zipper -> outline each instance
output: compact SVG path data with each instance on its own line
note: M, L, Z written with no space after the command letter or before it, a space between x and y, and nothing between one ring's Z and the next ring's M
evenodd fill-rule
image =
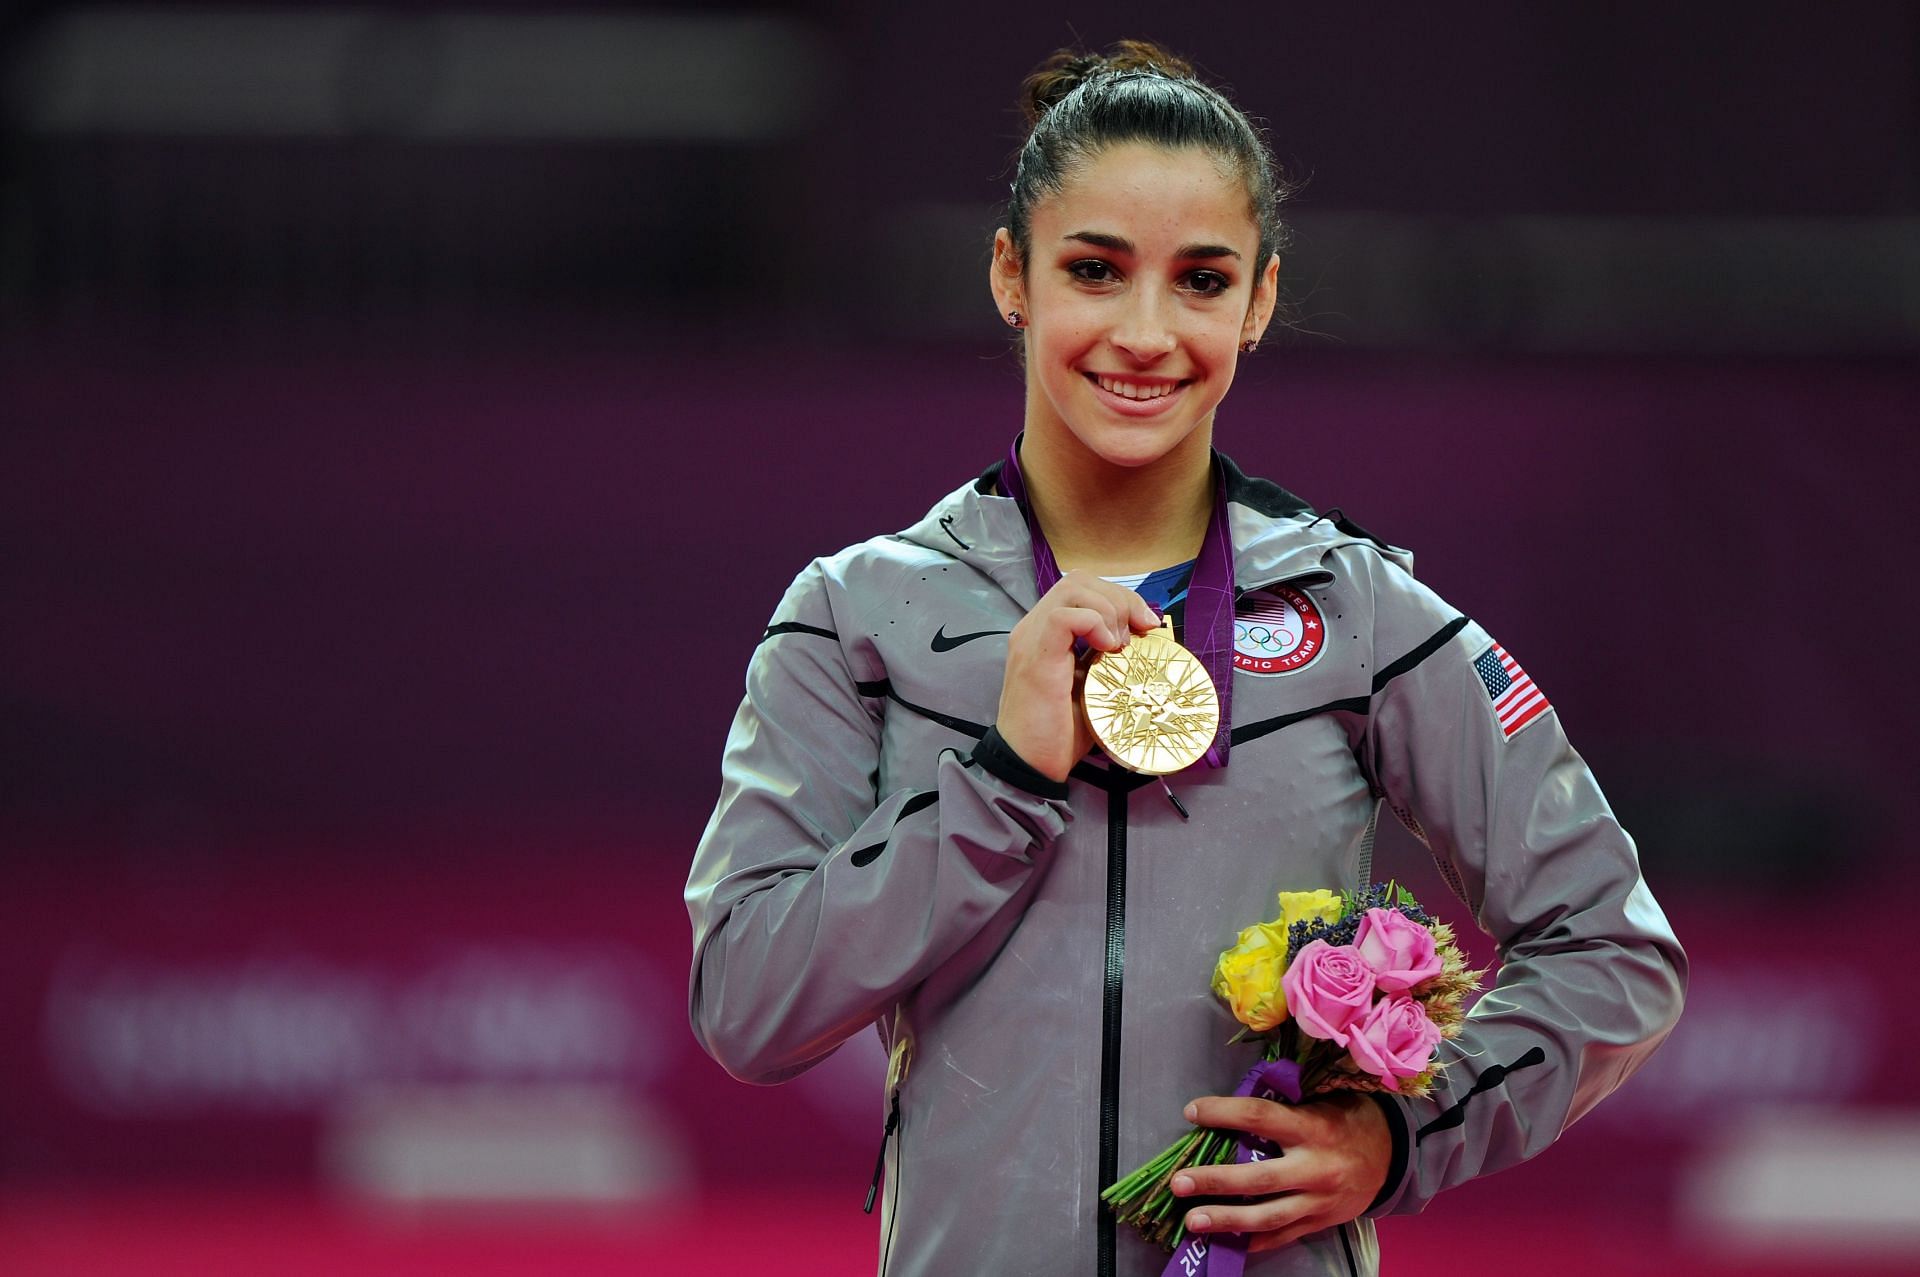
M892 1093L890 1111L886 1121L874 1170L863 1208L864 1213L871 1214L881 1185L887 1148L897 1129L900 1111L900 1101L899 1090L897 1085Z
M1127 820L1128 787L1116 773L1108 792L1108 839L1105 960L1103 1002L1098 1184L1103 1190L1118 1180L1119 1102L1121 1028L1125 946ZM1117 1219L1099 1202L1098 1277L1113 1277L1115 1272Z
M866 1197L864 1213L872 1212L882 1181L885 1157L889 1140L896 1139L900 1114L900 1089L896 1084L892 1090L890 1110L885 1126L872 1180ZM893 1228L899 1214L899 1178L897 1173L893 1184L894 1208L889 1212L878 1272L883 1277L887 1274L890 1257Z
M1190 813L1171 788L1163 775L1160 779L1161 785L1168 799L1180 817L1184 821L1190 820Z

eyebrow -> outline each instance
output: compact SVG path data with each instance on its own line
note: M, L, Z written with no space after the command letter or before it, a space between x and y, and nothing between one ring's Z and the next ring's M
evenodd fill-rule
M1131 242L1123 237L1099 231L1085 230L1070 233L1063 237L1066 241L1079 242L1133 256L1136 250ZM1203 260L1230 258L1239 259L1241 255L1237 251L1223 245L1191 244L1180 247L1175 254L1176 258Z

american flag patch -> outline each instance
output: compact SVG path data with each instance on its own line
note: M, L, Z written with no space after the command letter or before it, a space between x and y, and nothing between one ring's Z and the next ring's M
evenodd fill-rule
M1550 708L1547 698L1521 667L1499 644L1495 643L1475 658L1473 664L1492 702L1504 739L1508 739Z

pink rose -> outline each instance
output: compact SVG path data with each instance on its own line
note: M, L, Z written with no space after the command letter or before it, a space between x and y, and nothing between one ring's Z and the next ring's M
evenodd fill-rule
M1421 1004L1401 993L1379 1001L1350 1029L1347 1045L1355 1063L1364 1071L1379 1077L1386 1088L1398 1092L1400 1080L1414 1077L1425 1071L1441 1038L1440 1030L1428 1018Z
M1374 972L1378 988L1391 993L1404 992L1441 973L1443 966L1430 931L1397 911L1375 908L1367 910L1358 927L1353 946Z
M1347 1045L1347 1027L1367 1013L1372 1003L1375 984L1373 971L1352 946L1330 946L1323 940L1313 940L1297 953L1281 978L1287 1006L1303 1030L1312 1037Z

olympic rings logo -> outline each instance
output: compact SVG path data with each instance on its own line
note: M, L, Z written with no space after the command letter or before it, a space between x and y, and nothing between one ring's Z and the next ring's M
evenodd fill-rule
M1282 627L1236 621L1235 628L1236 647L1277 655L1292 650L1300 641L1298 633Z

